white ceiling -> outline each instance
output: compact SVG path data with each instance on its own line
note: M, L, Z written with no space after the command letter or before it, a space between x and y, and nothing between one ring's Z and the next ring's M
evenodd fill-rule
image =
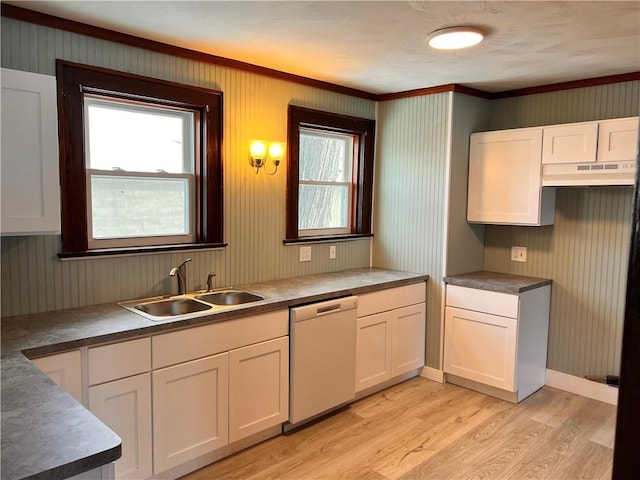
M63 1L6 1L25 8L187 48L374 93L390 93L454 83L492 92L640 71L640 1L435 1L425 0L403 1ZM480 45L454 53L431 50L425 46L425 36L435 29L459 25L477 26L489 33Z

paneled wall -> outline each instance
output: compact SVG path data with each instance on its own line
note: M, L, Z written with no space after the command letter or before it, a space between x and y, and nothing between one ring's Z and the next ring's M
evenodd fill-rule
M444 286L442 278L446 274L448 233L459 235L450 243L452 255L466 247L465 257L450 261L452 268L472 270L482 267L482 231L468 226L464 220L466 208L466 176L468 157L468 137L470 132L486 126L486 110L489 102L459 94L441 93L432 95L381 102L378 111L378 127L374 226L373 265L382 267L426 273L430 275L427 296L426 365L438 369L440 364L440 337Z
M445 275L453 275L483 269L484 231L484 225L470 224L466 221L468 181L469 139L471 133L488 129L490 104L489 100L463 94L455 93L453 97L448 182L448 203L446 207L447 217L446 258Z
M577 376L615 374L619 373L620 353L632 209L632 187L566 187L557 189L555 225L546 227L486 226L484 266L487 270L553 278L548 359L548 368ZM631 116L640 114L640 82L636 81L491 101L491 130ZM527 263L518 263L509 261L511 245L527 246Z
M299 263L297 246L284 246L286 166L284 162L275 176L253 173L247 160L249 138L260 138L273 141L286 141L287 105L291 104L365 118L375 118L375 102L232 69L174 57L2 17L1 67L54 75L56 58L200 86L222 91L224 109L223 144L225 220L225 241L230 245L223 250L70 261L61 262L57 258L60 236L2 238L2 317L100 303L172 292L176 287L167 276L168 270L190 255L194 260L187 267L189 286L203 286L208 272L215 270L218 287L305 274L369 266L370 259L370 239L337 243L337 258L329 261L328 244L312 245L312 262Z

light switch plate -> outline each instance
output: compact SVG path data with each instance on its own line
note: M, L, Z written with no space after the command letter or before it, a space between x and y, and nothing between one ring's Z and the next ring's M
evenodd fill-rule
M517 262L526 262L527 255L527 251L526 247L520 246L512 246L511 253L511 260Z
M329 258L331 259L335 259L336 257L336 246L334 245L330 245L329 248Z
M299 256L299 261L302 262L307 262L311 261L311 246L302 246L300 247Z

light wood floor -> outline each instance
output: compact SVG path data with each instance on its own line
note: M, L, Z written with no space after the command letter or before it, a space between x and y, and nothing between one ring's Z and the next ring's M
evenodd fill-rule
M614 406L546 387L519 404L515 405L449 384L441 384L418 377L364 399L321 421L289 434L276 437L186 476L183 480L228 479L283 479L296 480L319 479L371 480L446 479L610 479L616 411Z

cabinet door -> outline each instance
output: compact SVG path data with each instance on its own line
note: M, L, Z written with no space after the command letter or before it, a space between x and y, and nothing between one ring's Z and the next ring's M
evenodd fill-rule
M587 122L583 123L552 126L543 128L543 145L542 164L555 164L578 163L595 162L598 136L598 126L597 122Z
M638 152L639 117L632 117L620 119L603 121L599 123L598 150L597 156L599 161L607 162L630 161L636 161Z
M151 415L151 384L149 372L138 375L95 386L89 388L89 409L93 413L116 433L122 440L122 457L115 462L115 479L143 479L152 476L152 451L151 438L152 434Z
M153 421L154 475L216 450L228 444L228 354L224 353L166 368L152 372L153 394Z
M79 350L75 350L32 360L32 362L50 378L75 398L78 402L82 403L82 379L81 354Z
M509 318L446 306L445 317L444 372L465 378L512 392L515 391L515 375L517 324L517 319Z
M391 364L391 376L393 377L410 371L420 367L424 366L425 356L425 303L414 305L398 309L393 311L394 315L391 326Z
M542 129L518 129L512 130L471 134L470 148L467 221L471 222L501 224L526 225L541 225L553 223L555 191L551 189L542 190L541 159Z
M356 349L356 392L361 391L391 378L391 325L394 315L393 311L357 318Z
M288 336L234 350L229 353L229 442L231 443L276 425L284 423L288 418L289 350Z
M2 97L1 168L1 218L2 234L49 233L60 233L60 213L56 93L56 77L6 69L2 69Z

